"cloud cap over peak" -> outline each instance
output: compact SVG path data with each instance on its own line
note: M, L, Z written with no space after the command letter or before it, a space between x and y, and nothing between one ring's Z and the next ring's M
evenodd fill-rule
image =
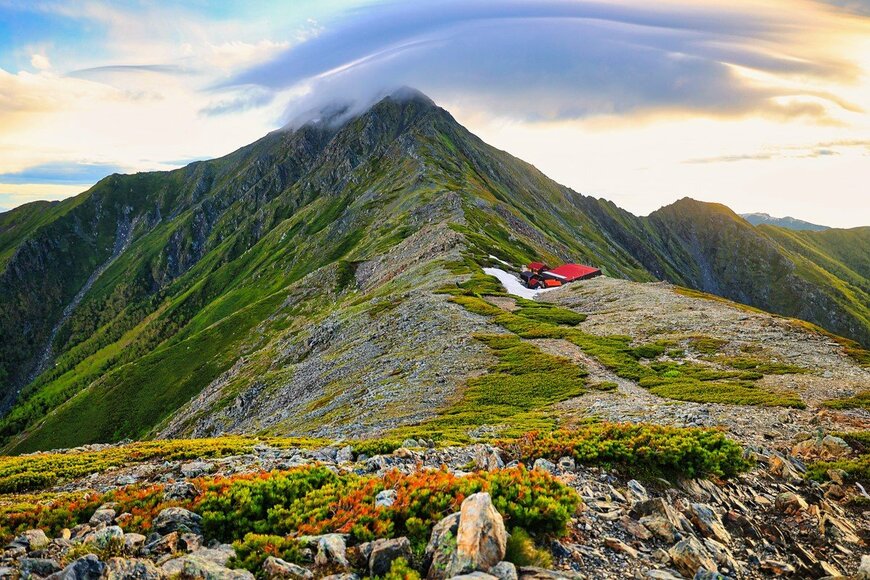
M736 2L736 8L692 3L591 2L560 0L512 0L505 2L477 0L437 2L425 0L412 3L387 2L356 9L342 22L231 79L227 84L255 85L276 91L294 87L307 86L310 97L293 102L291 114L317 107L317 103L339 98L368 102L383 89L405 84L417 87L434 97L495 114L535 121L611 115L643 115L682 112L712 116L743 116L752 114L780 118L804 117L826 119L831 109L860 110L859 106L809 83L802 87L798 79L851 82L861 69L849 60L817 53L806 55L798 38L810 33L813 24L807 16Z

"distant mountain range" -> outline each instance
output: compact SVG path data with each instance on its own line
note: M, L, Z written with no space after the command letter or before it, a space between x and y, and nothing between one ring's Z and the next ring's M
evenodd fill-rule
M780 218L771 216L766 213L748 213L739 215L753 225L771 225L793 230L798 230L821 231L830 229L826 226L815 224L788 216Z
M870 228L798 232L773 225L752 226L725 206L684 199L639 218L604 200L587 197L552 181L531 165L484 143L421 93L386 98L353 119L323 120L273 133L220 159L193 163L175 171L108 176L79 196L56 203L35 202L0 215L0 396L4 413L0 434L8 449L27 450L157 435L206 435L230 431L351 435L415 420L457 392L467 375L488 361L472 334L490 328L484 319L447 301L437 290L493 263L490 254L518 266L537 258L554 264L572 260L600 267L606 275L642 282L664 280L818 325L870 346Z

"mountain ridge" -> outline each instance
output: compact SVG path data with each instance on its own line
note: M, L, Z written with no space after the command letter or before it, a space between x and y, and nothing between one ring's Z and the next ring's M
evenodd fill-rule
M338 124L310 123L292 131L278 130L220 159L198 162L174 171L108 177L83 194L38 213L35 206L0 216L0 249L7 258L0 273L0 326L6 415L0 425L0 435L17 450L171 433L280 429L302 419L337 430L343 421L366 421L347 412L364 402L375 425L390 411L394 425L426 416L403 393L402 386L434 384L427 409L445 404L471 373L484 371L488 355L471 334L493 329L490 324L438 297L437 289L479 269L491 253L518 266L532 259L591 262L610 275L642 282L662 279L822 324L831 330L870 344L865 266L858 252L842 251L842 245L867 243L861 232L815 239L812 232L787 239L780 229L754 228L726 208L684 199L643 218L555 183L532 166L484 143L427 98L415 94L384 98L364 113ZM410 352L377 312L397 313L419 353ZM47 344L51 347L45 372L28 382ZM419 352L451 363L439 370L420 362ZM65 320L62 315L96 272L97 276ZM207 411L185 411L198 396L208 399ZM305 409L286 407L268 402L305 401Z
M794 230L800 230L823 231L830 228L827 226L816 224L789 216L781 217L775 217L763 212L740 214L741 217L753 225L772 225Z

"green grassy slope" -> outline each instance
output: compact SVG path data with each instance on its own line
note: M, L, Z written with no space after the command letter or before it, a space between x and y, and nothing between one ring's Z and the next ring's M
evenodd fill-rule
M268 369L275 343L300 330L287 320L313 320L356 305L355 265L383 254L426 225L444 222L465 237L466 261L476 267L487 262L489 253L519 265L534 258L581 261L598 265L609 275L643 281L661 278L791 316L800 317L868 343L866 265L858 249L840 249L841 239L828 232L796 235L794 239L752 227L724 207L685 200L640 219L609 203L585 197L552 181L531 166L482 142L423 96L405 100L386 99L361 116L339 126L320 124L274 133L227 156L174 171L108 177L84 194L57 204L28 206L0 216L0 359L0 394L17 403L0 421L0 442L19 451L149 435L210 383L242 361L257 361L233 380L255 382L257 370ZM58 321L51 365L32 382L27 378ZM302 301L291 306L285 299L310 275L321 281ZM64 309L94 272L105 267L68 318L61 318ZM853 243L867 245L866 235Z
M582 205L609 236L632 254L656 277L779 314L811 321L833 332L856 340L865 345L870 344L870 301L867 291L866 255L870 254L870 241L863 227L842 235L838 229L819 232L795 232L769 226L754 227L723 205L700 202L686 198L662 208L645 218L638 218L613 206L610 202L585 198Z

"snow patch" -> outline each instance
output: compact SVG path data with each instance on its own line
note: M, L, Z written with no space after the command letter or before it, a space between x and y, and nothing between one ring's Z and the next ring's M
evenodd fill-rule
M501 259L494 255L490 254L487 256L492 259L497 261L502 264L509 267L514 267L509 263Z
M498 268L482 268L486 274L496 277L506 289L507 293L527 299L533 299L539 294L555 289L556 288L540 289L530 289L523 285L517 277L510 273Z

